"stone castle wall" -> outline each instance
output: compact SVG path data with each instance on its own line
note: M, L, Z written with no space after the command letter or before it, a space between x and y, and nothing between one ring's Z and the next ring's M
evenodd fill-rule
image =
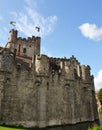
M30 57L27 52L26 57L13 52L14 48L0 48L0 124L10 125L14 125L18 126L21 125L25 127L32 127L37 128L35 127L41 128L51 126L57 126L75 124L80 122L93 121L97 120L98 118L97 108L95 96L95 90L94 86L93 77L90 73L90 67L88 66L82 65L78 62L74 56L70 57L69 59L63 58L57 58L49 57L45 55L42 55L34 53ZM7 46L10 45L12 46L13 43L8 42ZM11 41L12 37L11 39L8 41ZM21 43L17 43L17 45L19 44Z

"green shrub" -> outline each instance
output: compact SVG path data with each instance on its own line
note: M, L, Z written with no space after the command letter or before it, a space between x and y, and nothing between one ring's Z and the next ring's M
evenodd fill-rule
M98 93L98 98L102 106L102 88L101 88Z
M102 106L100 106L98 110L99 114L99 116L102 120Z
M95 124L91 127L87 129L90 130L102 130L102 127L101 127L96 124Z

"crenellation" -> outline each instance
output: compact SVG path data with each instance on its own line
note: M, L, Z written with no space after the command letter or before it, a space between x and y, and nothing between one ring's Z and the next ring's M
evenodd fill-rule
M28 37L28 39L19 37L17 37L18 31L13 29L10 31L10 34L8 42L6 46L7 49L8 47L11 51L17 53L15 54L20 56L24 56L33 57L31 56L36 55L40 54L40 37L34 37L36 36Z
M46 55L40 53L40 46L41 38L33 36L26 38L17 37L18 31L13 29L11 30L8 42L5 48L0 48L0 124L21 126L29 128L42 128L58 126L71 125L79 123L88 122L92 122L98 120L97 106L95 100L94 76L92 76L90 71L91 69L89 65L81 65L79 61L78 61L73 54L70 58L64 57L65 58L49 57ZM79 112L79 107L81 109Z
M62 72L62 76L64 73L64 76L68 79L74 79L72 80L77 79L79 79L77 78L82 79L88 82L89 82L90 76L90 68L89 66L81 65L80 64L73 55L70 59L64 58L59 58L53 57L55 58L51 57L49 59L49 63L50 67L54 70L53 71L58 69ZM88 76L87 80L85 77L87 77Z
M33 37L31 38L35 40L35 36L31 36Z

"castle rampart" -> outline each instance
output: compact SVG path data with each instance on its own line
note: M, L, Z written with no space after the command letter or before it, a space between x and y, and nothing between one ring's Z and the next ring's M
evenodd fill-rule
M81 65L75 57L73 56L68 59L66 58L59 58L49 57L46 55L40 54L40 37L34 37L26 39L18 38L16 39L15 43L11 42L13 37L11 34L11 40L7 43L6 48L0 48L0 124L22 126L29 128L31 127L36 128L43 128L55 126L61 126L85 122L93 122L99 119L98 118L97 107L95 97L95 91L93 77L90 72L90 66ZM23 53L23 48L26 48L25 53ZM14 29L12 33L16 35ZM10 42L11 47L8 46ZM79 112L79 108L81 108L80 110Z

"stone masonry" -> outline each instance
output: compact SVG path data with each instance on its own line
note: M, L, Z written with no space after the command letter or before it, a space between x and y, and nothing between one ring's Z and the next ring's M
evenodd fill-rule
M31 127L45 128L49 126L55 126L75 124L80 122L93 121L97 120L98 118L97 108L95 96L94 77L90 73L90 66L81 65L76 58L72 55L69 59L65 58L59 58L49 57L46 55L40 54L40 41L41 41L40 37L31 37L33 38L28 37L27 39L23 38L18 38L17 36L18 32L13 29L10 31L10 35L7 44L5 48L0 47L0 124L11 125L22 126L30 128Z

